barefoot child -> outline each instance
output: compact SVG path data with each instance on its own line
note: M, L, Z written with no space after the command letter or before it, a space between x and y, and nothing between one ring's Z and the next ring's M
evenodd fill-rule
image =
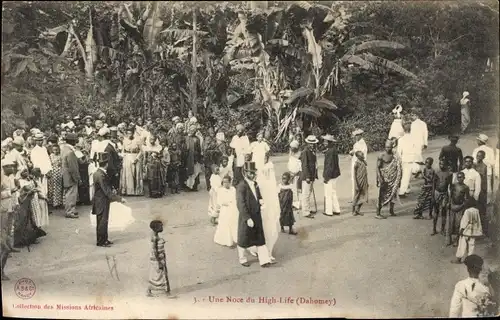
M457 178L457 182L453 184L450 189L450 210L448 216L448 223L446 239L447 240L446 245L449 246L453 243L454 247L458 245L458 238L461 218L462 218L465 209L465 205L470 197L470 191L468 186L464 182L465 178L465 174L462 172L458 172L456 176ZM457 235L456 240L452 242L452 235Z
M293 189L290 183L291 177L290 173L286 172L282 174L282 182L279 186L280 192L279 190L280 213L280 220L281 230L284 234L285 230L284 227L287 226L289 227L289 234L294 235L298 234L293 230L293 225L295 221L293 213Z
M361 206L368 201L368 187L367 164L365 160L364 155L362 151L356 151L355 155L357 159L354 165L354 195L352 209L352 214L355 216L359 215L362 216L364 215L360 212Z
M429 157L425 160L425 167L423 172L424 184L422 187L420 195L419 194L417 205L414 211L414 219L423 219L423 212L428 209L429 211L429 219L432 219L433 205L433 198L435 182L436 177L434 169L432 168L433 162L433 158Z
M170 287L166 262L165 244L165 240L158 235L163 231L163 223L159 220L154 220L150 222L150 227L153 232L151 239L151 244L152 248L150 254L150 261L149 284L147 291L147 296L153 296L158 293L165 293L170 297Z
M215 226L217 223L216 219L218 218L217 205L217 191L220 187L222 185L222 181L219 175L219 167L213 164L212 169L212 174L210 178L210 184L212 187L209 192L209 199L208 212L210 219L211 224Z
M449 190L452 182L453 174L450 170L448 165L444 160L440 160L439 164L440 170L436 172L436 177L434 189L434 202L435 214L433 220L433 232L431 235L437 234L437 223L440 215L441 217L441 229L440 231L442 235L445 235L445 230L447 214L449 203Z
M466 205L467 209L465 211L460 223L459 238L458 247L456 253L456 259L451 262L456 263L460 263L468 256L474 253L475 243L475 239L481 237L483 233L482 234L481 220L478 209L474 207L474 199L470 197Z
M221 162L219 170L219 174L221 178L225 178L223 177L228 176L232 178L233 174L232 169L232 163L229 162L229 158L227 156L223 156L221 160Z

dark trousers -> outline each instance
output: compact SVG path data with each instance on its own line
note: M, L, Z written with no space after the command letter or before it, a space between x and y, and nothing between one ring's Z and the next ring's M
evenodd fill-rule
M97 241L97 245L101 245L108 241L108 233L109 211L109 207L105 212L99 215L97 215L96 220L96 229Z
M212 174L212 170L211 166L213 166L210 164L205 164L205 178L207 190L210 190L211 188L210 179Z
M233 166L233 185L235 186L239 184L239 182L243 180L244 179L243 172L243 167L241 167Z
M109 174L111 185L115 190L119 191L120 179L120 174L118 173L114 173L114 172Z

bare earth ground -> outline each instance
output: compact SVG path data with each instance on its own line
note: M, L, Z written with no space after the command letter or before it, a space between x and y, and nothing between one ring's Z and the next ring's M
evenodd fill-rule
M213 241L214 229L209 223L207 213L208 195L206 191L169 196L161 199L128 198L136 222L121 233L111 233L110 237L116 244L111 248L95 247L95 231L89 224L89 207L80 208L81 218L77 220L64 219L62 212L55 212L46 230L48 234L40 243L13 255L5 269L12 281L2 282L4 315L44 316L32 310L15 309L15 303L57 303L115 305L116 318L159 317L182 317L225 318L322 315L326 316L395 317L447 316L451 295L456 282L466 277L465 266L450 264L456 249L444 247L444 237L439 235L430 237L432 222L427 220L412 220L412 214L421 181L412 181L412 194L396 207L397 217L380 220L374 220L376 192L374 167L377 153L368 155L370 186L370 204L363 209L364 217L352 217L349 205L351 188L348 156L341 156L341 175L338 186L343 215L331 218L321 215L323 208L323 185L317 182L318 216L312 220L296 216L297 237L282 233L274 250L277 264L268 269L261 269L256 261L247 269L239 265L236 250L216 245ZM177 300L144 297L148 278L149 236L149 222L153 219L161 219L166 222L165 231L167 258L171 284ZM208 296L227 297L302 297L317 299L335 299L335 306L315 306L291 304L209 303ZM30 300L20 300L14 293L15 282L21 278L30 278L35 282L37 289L35 297ZM437 158L440 148L448 142L443 136L432 140L424 155ZM468 134L459 143L465 154L470 154L475 146L475 134ZM115 257L120 280L111 277L105 256ZM277 176L286 170L286 156L274 157ZM112 316L106 312L87 311L78 316L99 318ZM489 264L493 263L482 243L477 250ZM75 311L60 311L59 317L69 318L78 317ZM485 132L491 137L490 146L496 146L496 133L492 129ZM321 175L323 158L319 158Z

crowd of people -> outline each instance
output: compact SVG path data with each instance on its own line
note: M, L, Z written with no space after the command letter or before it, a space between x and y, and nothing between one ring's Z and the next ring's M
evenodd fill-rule
M144 196L156 198L185 191L197 191L203 172L209 196L208 211L209 221L215 226L214 243L237 248L240 265L248 267L246 251L259 258L261 266L266 267L276 262L272 252L280 231L296 236L294 211L299 211L303 217L314 219L318 211L314 186L319 178L317 153L320 149L324 154L322 181L324 188L324 216L340 216L341 208L337 195L337 181L341 174L335 136L305 135L300 130L291 133L288 165L278 184L274 167L270 157L270 146L261 132L251 143L243 125L238 124L231 140L227 140L224 133L214 128L203 130L192 112L184 119L176 116L166 125L159 119L125 121L113 126L106 123L106 114L100 113L95 120L92 116L66 118L65 122L43 132L37 128L15 131L12 137L2 141L2 210L6 212L2 216L2 279L8 279L3 272L9 253L17 251L16 247L28 246L47 233L42 229L48 225L51 210L64 206L65 218L79 218L77 204L93 204L93 213L98 215L97 230L97 245L107 247L113 243L107 239L107 224L110 201L124 201L124 196ZM474 252L475 240L485 235L496 243L496 233L488 232L490 223L487 213L499 177L498 151L488 146L488 136L481 134L477 137L478 147L467 157L458 145L460 135L450 135L450 145L443 147L434 167L434 158L422 159L428 144L427 124L420 119L415 109L404 115L402 105L393 109L394 118L383 153L378 156L375 169L378 192L375 219L386 219L381 210L388 204L390 216L395 216L395 204L411 192L411 180L421 177L424 181L414 213L414 219L424 219L425 211L433 222L432 235L440 233L445 236L446 244L458 247L455 262L461 263ZM362 207L368 200L368 173L370 169L366 161L368 147L361 128L352 131L353 145L351 152L350 176L352 184L352 215L363 216ZM152 261L158 260L160 227L157 221L151 229L155 232ZM154 263L153 276L168 280L160 268L164 263ZM151 290L161 288L166 283L150 278ZM441 229L436 230L441 217Z

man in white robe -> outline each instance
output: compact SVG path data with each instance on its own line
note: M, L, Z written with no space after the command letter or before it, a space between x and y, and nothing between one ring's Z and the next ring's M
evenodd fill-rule
M234 151L236 157L234 165L234 177L233 184L236 185L243 179L243 174L242 170L245 162L246 155L250 153L250 143L247 135L244 134L244 126L239 123L236 127L237 134L233 137L230 143L230 147L235 150Z
M48 190L48 183L46 175L52 170L52 165L47 150L43 145L44 136L43 133L37 133L34 137L35 144L36 144L32 150L30 155L30 159L33 165L33 168L39 168L42 175L42 183L44 190Z
M422 152L427 148L428 144L428 131L427 124L419 118L419 116L414 112L411 116L412 122L410 131L414 138L416 142L420 147L419 153L418 153L416 161L419 162L423 162Z
M366 158L367 157L368 149L367 145L362 135L365 132L361 129L357 129L353 131L352 135L356 141L352 149L349 153L351 157L351 171L352 193L352 198L354 199L355 191L355 187L354 166L355 164L357 159L355 155L356 151L361 151L365 157Z
M264 166L265 162L264 160L266 155L270 150L270 148L268 144L263 139L263 132L259 132L257 135L257 141L255 141L250 144L250 148L252 155L252 161L255 162L256 167L259 172Z
M420 151L420 147L419 143L415 140L414 136L410 132L412 126L408 123L404 123L403 127L406 133L398 140L397 151L402 163L402 172L401 183L399 193L400 196L403 196L410 192L410 182L412 175L420 170L420 166L416 162L418 159L418 155Z

